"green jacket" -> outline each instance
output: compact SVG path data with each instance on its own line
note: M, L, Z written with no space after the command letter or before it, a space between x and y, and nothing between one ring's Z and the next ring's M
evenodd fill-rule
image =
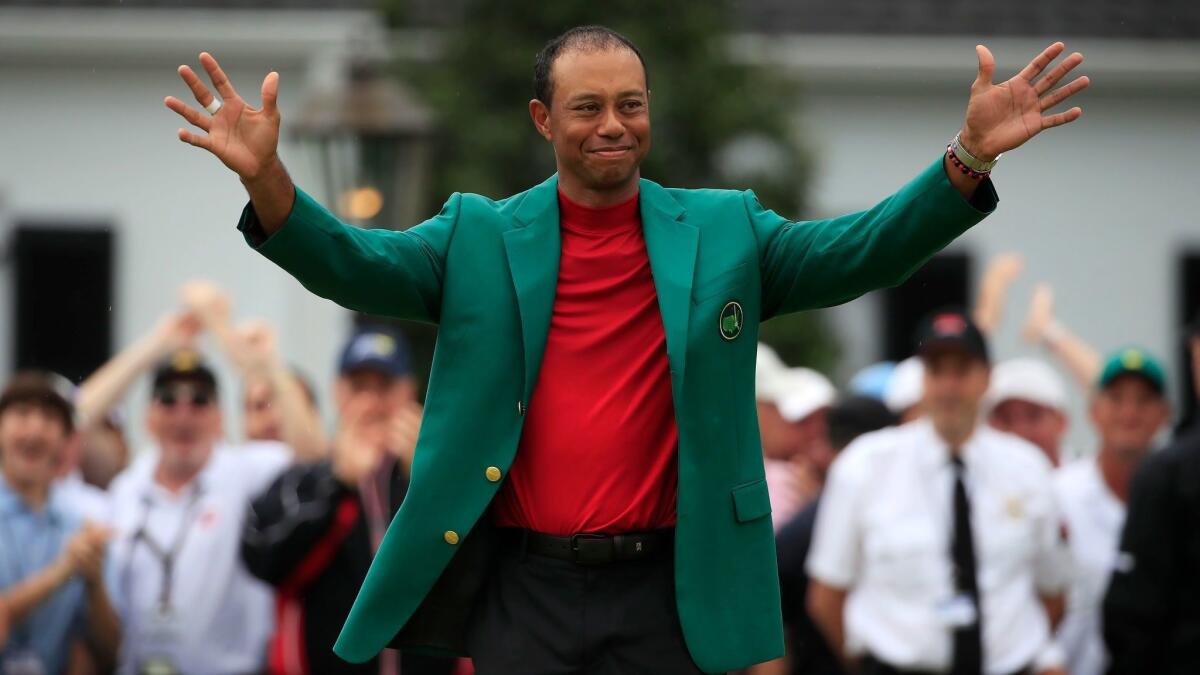
M299 189L287 223L266 241L253 237L258 221L248 206L239 227L258 251L297 278L308 290L357 311L436 323L440 327L408 495L387 532L334 649L349 662L365 661L387 645L461 654L465 622L489 564L491 528L486 512L516 454L525 409L538 375L555 296L560 248L556 176L531 189L501 201L456 192L436 216L406 231L367 230L346 226ZM995 207L996 195L986 182L971 205L951 186L939 158L912 181L870 210L822 221L793 222L763 208L752 192L668 189L642 179L639 210L664 326L679 436L675 578L678 612L690 654L702 670L729 671L784 654L775 549L754 401L756 342L759 322L784 313L841 304L874 289L897 284Z

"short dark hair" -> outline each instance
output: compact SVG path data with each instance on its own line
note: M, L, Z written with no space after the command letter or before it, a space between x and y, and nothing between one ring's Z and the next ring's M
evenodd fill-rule
M70 400L71 393L63 390L71 385L62 377L51 373L36 371L21 371L14 375L0 395L0 417L13 405L30 404L52 413L60 419L67 435L74 430L73 406Z
M621 34L606 27L598 25L587 25L572 28L548 42L537 54L535 59L533 84L535 97L546 105L550 105L554 88L551 73L554 62L562 53L573 50L596 51L625 48L634 53L642 64L647 88L649 87L649 78L645 60L640 50L630 39Z

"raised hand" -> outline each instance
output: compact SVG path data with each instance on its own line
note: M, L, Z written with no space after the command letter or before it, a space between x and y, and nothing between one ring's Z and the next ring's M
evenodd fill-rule
M280 123L280 116L276 106L279 75L275 72L269 73L263 81L261 92L262 109L252 108L240 97L215 59L205 51L199 55L200 62L221 98L219 109L214 114L196 109L171 96L165 97L165 105L206 134L199 134L180 128L177 135L181 141L209 151L247 182L255 181L278 162L277 152ZM197 102L205 109L214 102L214 95L189 66L181 64L178 73L191 90Z
M203 327L200 318L190 311L171 313L161 318L152 333L156 356L164 356L179 350L193 348L196 337Z
M967 151L980 160L989 161L1001 153L1017 148L1042 131L1074 121L1082 115L1081 107L1073 107L1061 113L1044 114L1050 109L1088 87L1090 80L1085 76L1078 77L1068 84L1052 90L1057 83L1085 59L1078 51L1071 54L1052 70L1042 73L1066 49L1063 43L1057 42L1048 47L1015 76L1001 84L992 84L996 60L983 44L976 47L979 66L977 78L973 84L960 141Z
M234 329L229 345L231 355L245 373L252 373L260 376L268 374L274 369L282 367L280 360L277 335L274 328L268 321L260 319L251 319L241 323Z

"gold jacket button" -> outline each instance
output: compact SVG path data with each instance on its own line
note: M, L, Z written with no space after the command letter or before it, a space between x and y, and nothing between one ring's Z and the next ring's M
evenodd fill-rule
M459 536L454 530L449 530L444 533L444 538L445 542L451 545L456 545L459 541Z
M500 480L502 473L498 467L494 466L489 466L485 471L485 475L488 481L492 482L496 482Z

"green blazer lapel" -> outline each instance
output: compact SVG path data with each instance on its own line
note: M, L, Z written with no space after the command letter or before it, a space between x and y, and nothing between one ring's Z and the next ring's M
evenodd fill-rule
M667 349L676 401L680 400L685 369L692 291L699 239L699 228L686 222L686 211L664 188L651 181L642 179L640 183L640 206L644 235L666 336Z
M524 352L524 401L528 402L537 378L549 329L556 290L561 250L557 193L557 176L555 175L529 191L514 213L515 227L503 233L509 268L518 303Z

